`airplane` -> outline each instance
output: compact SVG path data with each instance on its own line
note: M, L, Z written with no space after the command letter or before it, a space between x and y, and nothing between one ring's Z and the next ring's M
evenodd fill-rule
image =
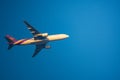
M42 33L37 30L26 21L23 22L26 24L26 25L28 29L29 31L30 29L31 34L32 32L33 38L27 39L23 39L17 40L11 36L10 35L6 35L5 38L8 42L8 50L12 48L13 46L18 45L30 45L31 44L36 46L36 48L33 55L31 56L34 57L41 51L41 50L45 48L48 49L51 47L47 45L47 43L52 41L61 40L69 37L69 35L65 34L60 34L48 35L48 33Z

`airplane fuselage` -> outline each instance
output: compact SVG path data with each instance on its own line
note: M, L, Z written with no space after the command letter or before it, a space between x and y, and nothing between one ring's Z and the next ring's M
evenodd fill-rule
M24 45L37 44L43 44L47 43L51 41L54 41L64 39L70 37L68 35L64 34L58 34L54 35L48 35L45 39L41 39L35 40L34 38L26 39L22 39L15 42L14 45Z

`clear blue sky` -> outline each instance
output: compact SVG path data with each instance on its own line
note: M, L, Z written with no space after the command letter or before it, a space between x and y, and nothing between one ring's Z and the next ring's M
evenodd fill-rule
M0 80L120 80L120 0L40 0L1 0L0 3L0 43L1 47L0 52ZM16 39L27 38L33 37L32 36L23 23L23 20L26 20L37 29L42 32L48 32L49 34L62 33L70 34L70 38L58 42L48 43L53 47L50 49L41 51L39 55L34 58L31 57L34 51L35 47L34 45L24 46L16 46L8 52L7 47L7 43L4 37L7 34L13 35Z

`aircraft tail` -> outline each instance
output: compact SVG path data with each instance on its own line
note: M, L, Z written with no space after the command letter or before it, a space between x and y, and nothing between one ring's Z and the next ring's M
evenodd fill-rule
M18 41L17 40L9 35L6 35L5 38L8 42L9 46L8 45L8 49L10 49L14 46L14 42Z

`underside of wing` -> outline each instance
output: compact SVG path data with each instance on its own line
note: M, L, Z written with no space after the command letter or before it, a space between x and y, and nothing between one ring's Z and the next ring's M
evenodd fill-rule
M40 44L42 45L39 44L35 46L37 47L36 48L34 53L32 57L34 57L44 48L46 44Z
M33 35L35 40L39 39L43 39L44 37L42 35L40 36L41 35L37 36L35 35L42 34L38 31L26 21L23 22L27 25L27 27Z

